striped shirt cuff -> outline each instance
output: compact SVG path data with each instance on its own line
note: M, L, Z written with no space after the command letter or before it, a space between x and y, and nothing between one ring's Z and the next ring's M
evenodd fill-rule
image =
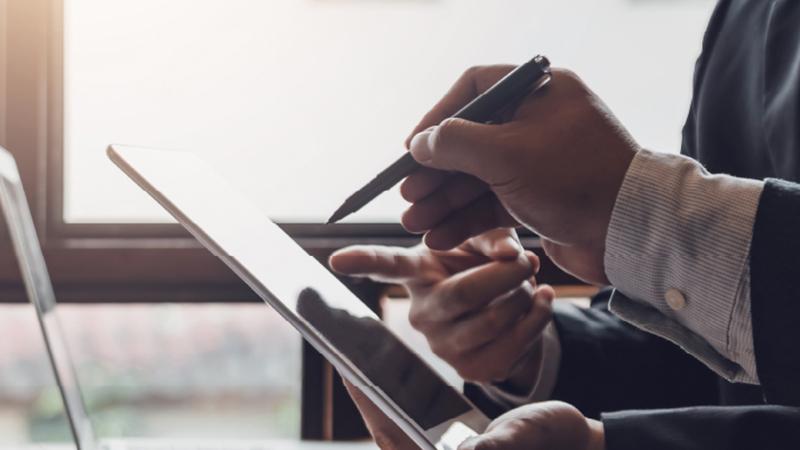
M757 383L750 314L749 253L752 231L763 182L709 174L695 161L685 157L641 151L634 158L618 195L608 230L605 258L606 274L618 291L610 303L611 311L636 326L675 342L729 381Z

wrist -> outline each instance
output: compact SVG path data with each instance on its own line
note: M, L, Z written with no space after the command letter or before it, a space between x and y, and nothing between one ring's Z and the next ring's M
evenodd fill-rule
M542 339L539 339L532 347L522 358L506 380L501 381L498 385L511 394L527 397L536 385L541 371L543 355L543 346Z
M586 450L605 450L605 446L604 427L602 421L595 420L591 419L586 419L589 430L589 440L587 444Z

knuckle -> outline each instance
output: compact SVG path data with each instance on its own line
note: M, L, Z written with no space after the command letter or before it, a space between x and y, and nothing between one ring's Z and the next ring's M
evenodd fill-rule
M400 191L401 197L405 200L409 202L413 202L415 198L412 194L415 188L414 179L409 176L401 182L400 187Z
M471 348L471 340L468 336L460 335L453 338L450 345L454 352L461 354L468 352Z
M585 83L579 75L571 70L562 68L556 69L554 73L556 77L568 87L568 92L572 92L574 94L578 94L585 95L589 90Z
M489 337L497 334L505 325L502 315L497 307L494 307L487 310L481 323L480 334Z
M455 129L458 125L458 120L450 118L442 121L431 136L430 147L432 151L440 150L447 147L452 140L455 133Z
M556 68L552 71L557 77L574 82L580 81L580 77L576 73L570 69L566 68Z
M416 330L422 332L426 329L426 321L423 313L421 309L413 306L409 311L408 318L409 324Z
M450 290L449 295L451 300L448 304L468 303L470 297L474 289L468 278L466 278L456 283L453 284Z
M468 82L472 82L477 76L481 72L486 69L486 66L480 65L474 65L467 68L461 75L460 79Z

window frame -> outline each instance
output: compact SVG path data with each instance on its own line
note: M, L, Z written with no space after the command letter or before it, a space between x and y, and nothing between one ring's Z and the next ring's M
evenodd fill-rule
M261 301L231 270L204 248L178 224L133 224L127 223L85 224L65 223L63 216L63 0L0 0L0 144L13 154L18 165L57 297L61 302L228 302ZM301 434L304 439L347 439L367 436L360 417L330 365L305 342L302 357L303 364ZM281 224L309 253L324 262L335 249L354 244L416 245L420 238L406 232L397 224L348 224L329 226L313 224ZM4 225L0 223L0 302L28 302L18 268ZM536 237L527 233L522 243L542 256L541 278L553 284L576 284L576 280L562 272L546 258ZM386 286L361 280L343 279L349 288L376 310Z
M67 224L63 218L63 6L62 0L0 0L0 142L16 159L57 298L63 302L236 302L261 301L251 289L177 224ZM303 370L301 394L300 438L314 440L368 436L363 424L329 364L304 341L301 355ZM379 234L399 245L408 245L408 236L401 235L398 227L339 226L326 229L324 234L318 225L284 225L313 256L323 259L334 249L352 242L374 242ZM0 223L0 302L28 302L15 257L4 225ZM357 291L369 288L375 305L379 296L376 286L350 284Z
M3 45L4 66L2 84L6 101L2 102L5 120L0 120L0 141L16 158L56 291L62 301L216 301L255 301L259 299L225 265L207 251L178 224L84 223L65 223L63 216L63 2L59 0L0 0L6 22L2 39L11 45ZM379 244L409 246L419 243L419 237L408 233L398 224L343 224L333 225L288 223L280 225L311 254L323 261L335 250L351 244ZM20 295L15 300L25 300L12 252L6 251L0 255L0 286L18 285ZM575 283L573 279L544 260L544 274L550 283ZM540 252L539 240L529 233L523 238L525 246Z
M14 46L4 46L5 71L2 86L9 95L3 105L6 119L0 129L0 141L16 158L27 192L28 199L59 298L65 301L98 301L103 299L125 301L172 301L195 298L199 301L257 300L254 294L219 261L203 248L179 224L87 223L66 223L63 217L64 150L63 143L63 2L58 0L2 0L8 24L3 37L5 42L13 42ZM396 224L350 224L332 225L287 223L280 225L314 256L324 260L335 249L354 243L388 243L407 246L418 240ZM0 261L0 281L13 281L17 276L10 261ZM138 289L137 295L124 294Z

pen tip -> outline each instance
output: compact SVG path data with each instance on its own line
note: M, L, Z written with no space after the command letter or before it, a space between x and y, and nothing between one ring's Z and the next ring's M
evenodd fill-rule
M337 223L339 221L346 216L346 214L342 214L341 210L337 210L328 220L326 223L328 225Z
M328 224L334 224L339 222L351 214L350 210L343 208L341 208L335 212L330 218L327 223Z

